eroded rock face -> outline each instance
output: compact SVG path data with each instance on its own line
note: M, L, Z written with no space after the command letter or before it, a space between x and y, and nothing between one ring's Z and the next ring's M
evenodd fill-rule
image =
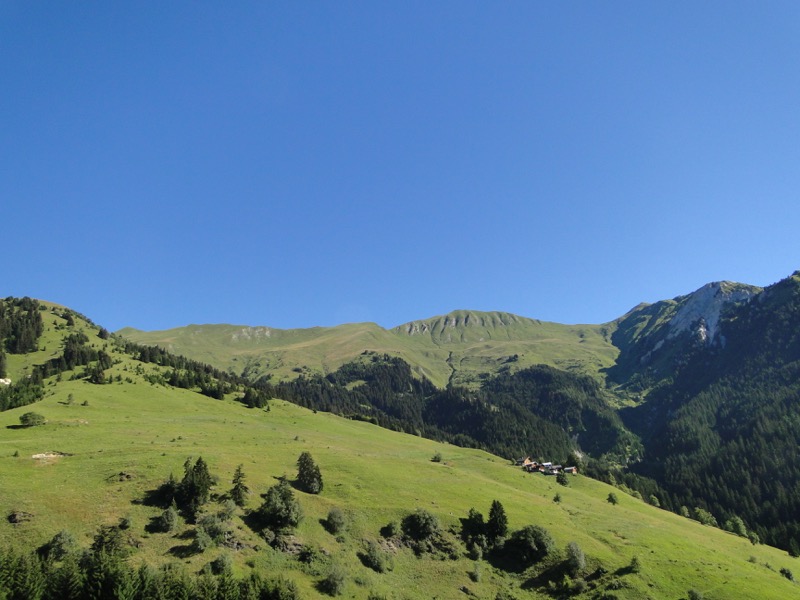
M721 314L728 305L748 300L757 294L759 289L754 287L739 285L728 282L714 282L706 285L688 296L685 302L670 321L668 339L674 338L687 331L696 335L699 340L705 343L712 343L716 337Z

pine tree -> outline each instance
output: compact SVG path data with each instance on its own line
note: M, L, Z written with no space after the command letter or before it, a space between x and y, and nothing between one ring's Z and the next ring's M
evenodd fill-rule
M311 456L309 452L305 451L299 456L297 463L298 467L297 483L299 488L303 491L313 494L319 494L323 488L323 483L321 473L318 467Z
M506 536L508 529L508 520L503 506L498 500L494 500L491 506L486 527L487 536L490 542L494 543L498 540Z
M243 472L243 465L241 464L237 466L237 467L232 480L233 487L230 491L230 497L237 506L244 507L246 503L247 497L250 491L245 482L245 476Z
M193 517L196 515L200 507L207 502L209 498L212 481L207 465L200 456L193 466L188 458L184 466L185 474L183 479L178 487L178 503Z

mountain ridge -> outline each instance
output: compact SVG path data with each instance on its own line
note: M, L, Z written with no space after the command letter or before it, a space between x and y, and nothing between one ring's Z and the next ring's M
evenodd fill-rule
M153 331L124 328L116 333L139 343L158 345L175 352L253 377L271 376L279 380L292 379L302 373L327 374L366 350L402 357L420 374L441 388L452 383L475 387L484 375L542 364L591 375L601 381L608 379L619 385L628 385L634 378L633 389L644 389L655 384L687 348L687 337L696 334L715 340L720 315L730 305L749 299L763 290L759 287L730 281L710 282L690 293L652 303L641 303L613 321L597 324L561 324L502 311L454 310L444 314L410 321L387 329L373 322L286 329L263 326L216 324L196 325Z

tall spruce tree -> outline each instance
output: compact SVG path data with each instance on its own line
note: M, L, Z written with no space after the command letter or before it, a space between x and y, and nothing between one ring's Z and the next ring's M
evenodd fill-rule
M232 480L233 487L230 491L230 497L237 506L242 507L246 504L247 497L250 491L245 482L245 476L243 472L243 465L241 464L237 466L237 467Z
M487 536L490 542L494 544L500 539L506 536L508 529L508 519L503 506L498 500L494 500L491 506L486 527Z
M187 459L184 468L185 472L184 477L178 487L178 502L189 514L191 517L195 517L200 507L208 501L212 484L212 479L206 463L201 456L197 460L192 466L191 459Z
M320 470L314 461L309 452L305 451L299 457L297 463L298 469L297 482L299 489L308 493L315 494L319 494L323 488L323 482Z

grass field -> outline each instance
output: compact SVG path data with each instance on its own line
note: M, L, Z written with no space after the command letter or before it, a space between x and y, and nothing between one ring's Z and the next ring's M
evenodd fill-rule
M213 400L196 393L148 384L136 370L138 364L117 354L121 362L110 371L132 381L98 386L78 380L49 383L47 397L36 405L0 413L0 510L4 516L19 510L34 516L21 524L0 523L0 544L35 547L65 528L87 547L97 527L128 517L141 547L130 560L159 564L176 560L197 571L225 550L213 549L200 554L189 553L192 526L183 524L177 534L147 533L145 527L161 510L139 502L173 472L180 479L185 459L202 455L219 481L215 492L225 493L237 464L242 464L252 491L249 508L257 507L262 493L282 475L294 478L296 458L308 449L322 470L325 487L318 497L297 492L305 515L296 535L302 543L318 548L328 557L319 568L299 564L295 558L270 548L237 517L237 535L246 547L232 554L238 573L254 568L295 579L306 598L319 595L314 586L329 563L339 564L348 574L344 597L365 598L371 591L395 598L464 598L464 588L479 598L494 598L499 589L509 589L519 598L538 597L542 590L526 589L531 573L510 575L483 561L480 582L469 579L475 564L465 556L455 561L416 558L408 548L393 551L393 570L381 575L363 566L357 556L368 540L378 540L380 528L421 506L435 514L445 527L456 527L472 506L486 515L494 498L504 503L512 531L530 523L547 527L562 550L571 540L579 543L589 558L590 569L602 565L608 573L597 581L597 589L578 596L587 598L612 585L618 598L682 598L693 588L710 598L800 598L800 589L777 572L783 567L800 571L799 563L784 553L654 508L617 490L619 505L606 502L610 486L577 475L566 489L545 476L525 474L505 460L482 452L454 447L309 410L275 400L269 412L248 409L232 400ZM349 530L339 542L319 524L332 507L340 507L349 518ZM48 419L44 426L19 430L19 416L32 409ZM639 574L624 571L635 555L643 565ZM32 458L47 451L64 453L60 458ZM430 461L437 451L444 461Z

